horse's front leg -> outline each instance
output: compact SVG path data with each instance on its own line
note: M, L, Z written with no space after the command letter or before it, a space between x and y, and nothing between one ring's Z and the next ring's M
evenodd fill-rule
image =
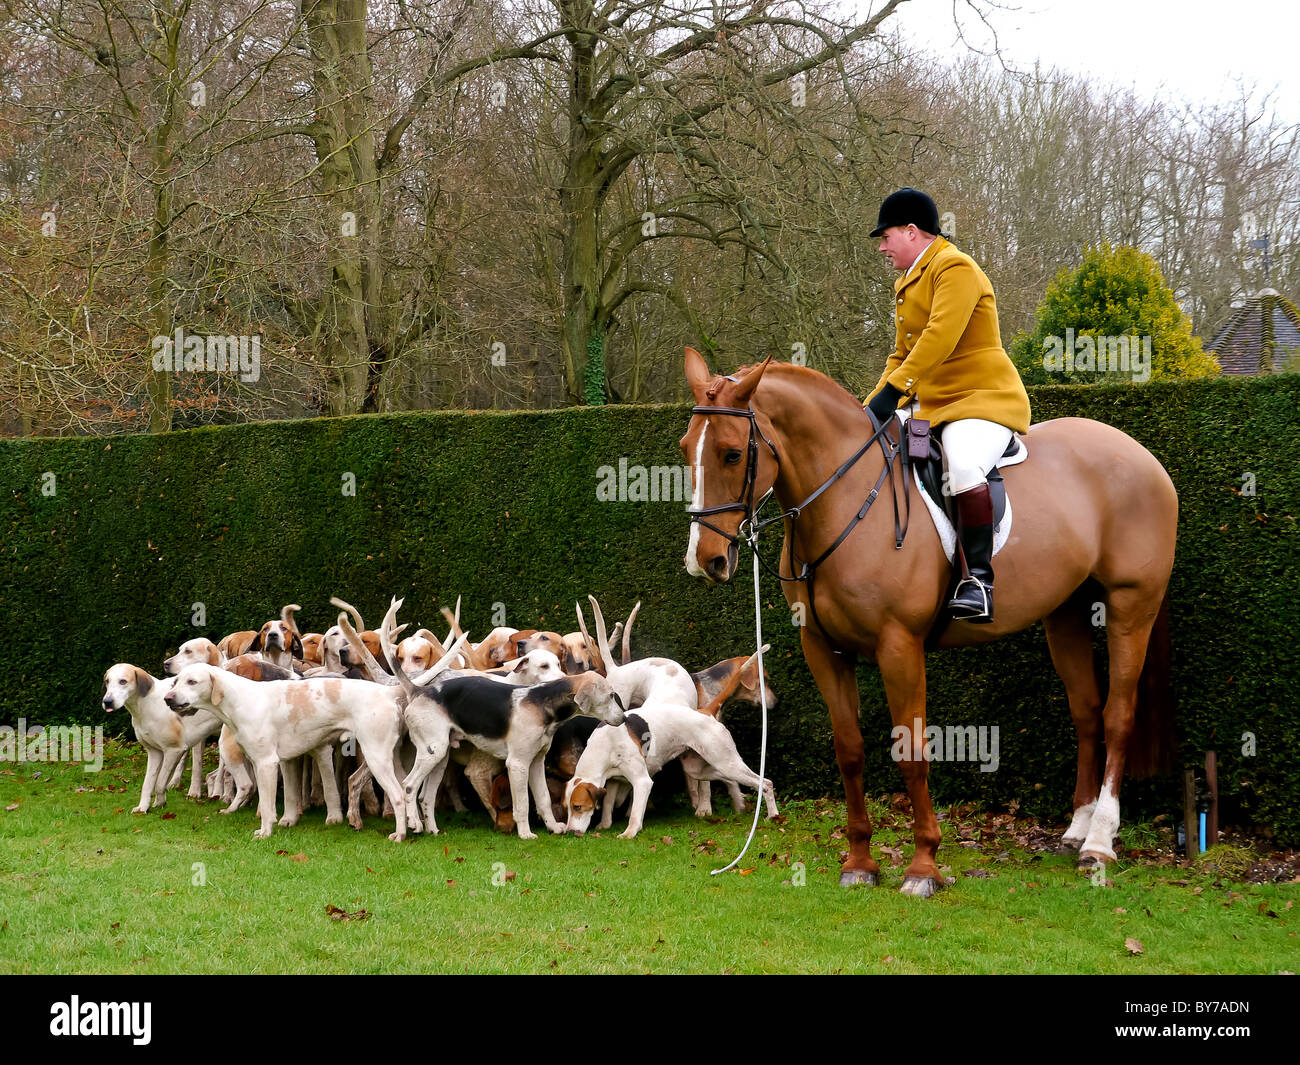
M902 893L929 898L945 884L935 858L942 834L931 802L928 785L928 762L924 756L925 746L926 687L923 640L900 626L891 626L880 633L877 645L877 658L895 730L904 727L900 767L910 798L913 812L915 848L912 861L905 871Z
M869 856L872 826L867 812L862 780L864 760L863 743L859 722L859 695L854 661L835 654L810 626L800 629L803 652L818 688L828 707L833 729L835 750L845 789L847 808L847 835L849 843L849 856L843 864L840 880L841 886L878 883L879 864Z

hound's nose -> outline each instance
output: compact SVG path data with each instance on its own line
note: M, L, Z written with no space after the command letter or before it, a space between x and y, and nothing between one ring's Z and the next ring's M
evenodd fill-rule
M107 696L102 699L102 706L107 711L112 711L114 707L112 700Z

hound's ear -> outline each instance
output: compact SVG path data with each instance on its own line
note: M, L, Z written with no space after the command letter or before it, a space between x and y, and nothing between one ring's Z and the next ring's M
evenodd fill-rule
M752 369L741 378L735 394L735 403L739 405L747 404L752 396L772 359L771 354L757 368Z
M154 685L154 681L151 675L138 667L135 667L135 680L138 697L146 697Z
M592 788L595 799L603 799L607 792L607 788L605 787Z
M221 672L213 670L209 675L210 679L210 701L213 706L219 706L225 696L224 683Z
M216 667L220 667L220 653L216 645L209 642L209 651L207 660L207 664Z
M694 348L687 346L685 350L685 374L687 382L698 404L704 404L707 388L712 378L704 359Z
M291 646L291 655L300 659L303 659L303 645L298 633L294 630Z
M250 652L262 650L262 633L260 629L255 637L245 650L245 653Z
M527 663L524 659L518 659L514 665L508 668L508 672L513 674L524 668Z

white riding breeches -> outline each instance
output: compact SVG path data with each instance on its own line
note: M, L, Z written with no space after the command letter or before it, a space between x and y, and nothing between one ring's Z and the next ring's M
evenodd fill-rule
M940 430L946 474L947 492L956 495L981 485L1011 442L1012 430L1000 424L981 419L962 419L945 424Z

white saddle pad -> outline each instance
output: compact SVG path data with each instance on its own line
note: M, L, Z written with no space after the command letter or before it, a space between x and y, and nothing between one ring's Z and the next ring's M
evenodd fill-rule
M949 562L953 561L957 538L955 529L941 505L937 503L928 495L915 467L912 467L914 482L932 517L946 556ZM1012 524L1012 503L1008 492L1004 516L994 530L993 555L997 554L1008 539ZM1019 434L1012 434L1018 449L1011 457L1000 459L997 465L1000 470L1027 460L1028 450ZM900 414L900 423L908 412L905 408Z

